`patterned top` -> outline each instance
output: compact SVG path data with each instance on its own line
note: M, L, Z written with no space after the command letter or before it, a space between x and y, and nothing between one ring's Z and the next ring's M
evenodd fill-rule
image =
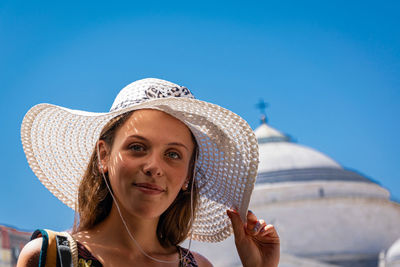
M102 267L102 265L90 252L84 245L79 242L77 242L78 252L78 267ZM179 256L181 259L179 263L179 267L198 267L197 263L192 253L186 249L179 246L177 246L178 252L179 252Z
M89 251L84 245L79 242L77 242L78 254L78 267L102 267L102 265Z

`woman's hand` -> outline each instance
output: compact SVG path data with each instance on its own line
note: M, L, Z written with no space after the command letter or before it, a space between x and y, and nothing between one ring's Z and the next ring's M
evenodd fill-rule
M267 223L263 220L258 220L256 216L250 210L247 215L247 221L244 225L239 215L236 211L227 210L227 214L231 220L234 232L236 247L241 260L244 267L274 267L278 266L280 254L280 239L273 225Z

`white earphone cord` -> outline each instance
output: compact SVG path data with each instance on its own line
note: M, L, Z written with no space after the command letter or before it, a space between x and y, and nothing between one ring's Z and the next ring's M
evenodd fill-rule
M180 257L178 260L168 261L158 259L151 256L144 251L140 245L133 236L128 227L126 222L123 217L118 204L116 200L108 183L104 173L102 164L100 160L99 146L97 142L96 148L97 146L97 154L98 160L101 170L102 175L108 189L116 206L121 219L130 237L142 254L151 259L157 262L164 263L177 263L184 259L189 255L192 239L192 235L193 233L191 229L190 235L189 246L185 255ZM191 211L190 224L194 223L193 222L193 189L195 173L195 163L197 156L197 150L196 152L194 164L191 188Z

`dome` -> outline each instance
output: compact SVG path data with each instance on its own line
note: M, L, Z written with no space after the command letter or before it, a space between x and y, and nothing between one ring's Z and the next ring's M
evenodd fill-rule
M356 172L345 169L339 164L331 158L315 149L291 142L288 136L271 127L265 121L255 130L255 134L258 140L259 146L259 163L257 179L257 184L271 183L317 181L337 181L373 183L370 179Z
M342 169L342 167L332 159L325 155L313 149L298 144L286 142L275 142L273 143L259 144L260 161L258 169L259 173L293 169L320 168L335 168Z
M325 262L336 263L340 266L371 266L369 265L354 265L354 261L366 263L376 263L378 253L389 246L399 235L400 207L390 202L390 193L385 189L370 179L355 171L346 169L326 155L316 150L290 141L288 136L264 123L254 131L258 139L260 159L256 185L250 203L250 207L260 218L266 218L274 224L281 238L281 252L300 257L318 259Z
M265 123L264 123L255 130L255 133L259 143L259 150L260 160L258 172L261 173L285 170L301 169L318 168L316 169L325 168L343 169L339 164L329 157L318 151L311 148L290 142L288 137L278 131Z

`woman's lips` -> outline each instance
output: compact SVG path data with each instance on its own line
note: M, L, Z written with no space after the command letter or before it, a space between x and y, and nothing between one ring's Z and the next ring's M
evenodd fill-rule
M137 189L146 194L154 195L163 193L164 191L165 193L165 189L157 185L148 183L133 183L133 184Z

